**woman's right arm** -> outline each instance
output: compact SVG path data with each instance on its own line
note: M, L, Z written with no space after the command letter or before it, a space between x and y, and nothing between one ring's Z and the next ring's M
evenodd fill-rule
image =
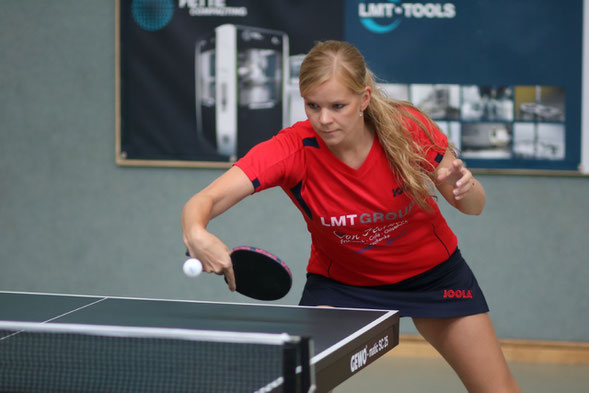
M234 166L201 191L194 195L184 206L181 219L183 234L183 239L189 254L201 261L205 272L225 275L230 290L235 291L235 280L232 267L229 248L218 238L206 230L209 221L224 212L247 196L253 193L254 187L245 173L238 166Z

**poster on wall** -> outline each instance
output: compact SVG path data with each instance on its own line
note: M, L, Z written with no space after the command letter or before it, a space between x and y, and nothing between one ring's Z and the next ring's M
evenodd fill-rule
M581 160L581 128L583 0L572 0L565 6L557 1L459 0L438 2L391 0L375 1L345 0L117 0L118 24L118 90L117 163L121 165L170 165L211 167L228 166L257 143L269 138L282 128L306 117L298 89L298 66L315 41L330 39L347 40L359 48L384 89L393 98L409 100L431 116L454 145L471 168L505 171L577 171Z
M118 0L120 25L120 139L117 157L119 163L151 163L164 165L168 160L200 166L227 166L247 152L252 146L275 135L279 130L304 117L304 108L298 90L298 67L304 55L317 40L343 39L343 2L336 0L308 1L284 0Z
M431 116L451 140L470 167L495 170L578 171L581 160L581 129L583 0L573 0L566 2L526 0L456 0L444 2L394 0L375 2L348 0L346 4L345 38L362 51L376 74L387 82L387 88L398 98L408 99Z

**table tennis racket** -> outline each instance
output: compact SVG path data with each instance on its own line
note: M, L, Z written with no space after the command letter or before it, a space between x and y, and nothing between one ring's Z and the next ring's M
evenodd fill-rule
M290 270L286 264L278 257L264 250L255 247L247 246L241 246L233 249L230 254L233 266L236 283L236 291L245 296L259 300L276 300L285 296L289 291L292 285L292 275Z

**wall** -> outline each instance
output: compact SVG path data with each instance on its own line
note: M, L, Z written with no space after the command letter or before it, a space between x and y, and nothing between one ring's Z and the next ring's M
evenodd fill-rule
M185 201L222 172L215 170L116 167L115 162L115 8L112 0L55 0L50 2L30 0L4 0L0 1L0 271L0 290L54 292L243 302L248 300L225 290L220 276L204 276L195 281L184 277L180 270L184 252L179 223L180 212ZM484 289L499 336L506 338L589 341L589 310L587 305L589 268L586 246L589 240L589 215L586 199L589 194L588 178L478 175L488 194L487 209L481 217L465 217L444 206L443 210L460 239L461 248ZM285 195L275 189L252 197L211 223L210 228L229 245L254 244L275 252L291 265L296 279L293 291L280 303L296 304L304 281L304 271L309 246L304 221ZM415 332L409 320L403 320L402 332Z

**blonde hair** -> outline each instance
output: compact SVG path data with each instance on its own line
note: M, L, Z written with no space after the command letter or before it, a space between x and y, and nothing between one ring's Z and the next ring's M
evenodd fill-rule
M432 210L427 201L432 196L434 183L427 168L433 169L433 165L426 160L424 149L414 141L403 119L409 117L423 129L431 142L431 146L425 148L425 150L435 147L441 148L434 141L428 128L434 124L429 118L409 102L389 98L376 84L374 75L367 67L363 56L352 44L340 41L326 41L317 43L306 56L300 67L299 86L302 97L314 88L325 82L334 76L349 89L358 94L362 94L367 86L371 88L372 94L370 102L364 113L365 120L377 133L390 165L400 184L413 200L423 209ZM422 114L427 124L414 116L409 108Z

